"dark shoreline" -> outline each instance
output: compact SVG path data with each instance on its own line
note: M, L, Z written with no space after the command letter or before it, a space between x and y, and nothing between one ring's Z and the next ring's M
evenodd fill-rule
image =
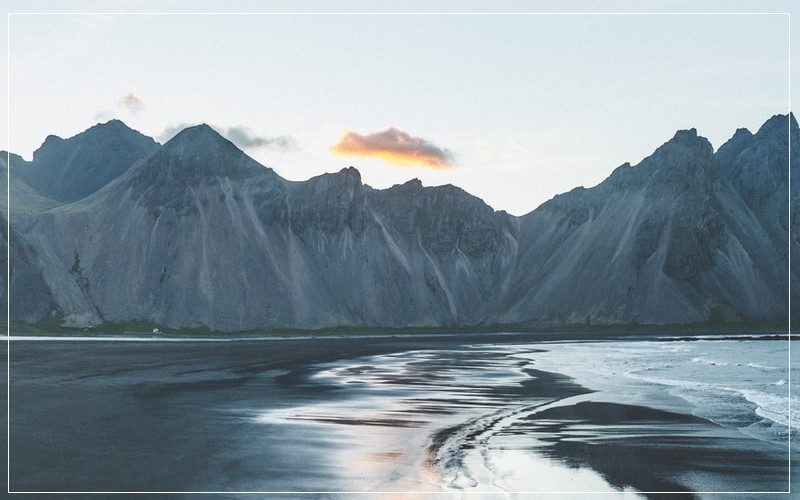
M62 326L58 320L47 320L36 324L18 323L3 326L14 335L91 336L116 336L121 335L152 336L155 328L159 331L158 335L167 338L242 338L277 337L281 338L343 336L397 335L430 336L488 334L566 334L578 336L585 335L604 337L609 336L680 334L688 336L724 334L738 335L759 332L774 334L790 334L789 323L752 321L746 322L702 322L698 323L653 325L645 324L582 324L552 325L532 323L514 324L459 325L424 327L344 326L316 329L277 328L226 332L214 331L204 327L196 328L167 328L153 323L140 321L101 324L94 327L83 328Z
M599 336L589 336L583 331L569 331L536 331L532 332L498 331L481 331L461 333L442 332L390 333L334 333L317 331L300 334L284 334L262 333L249 336L221 335L192 336L188 335L158 335L142 333L110 334L102 333L83 334L71 333L13 333L5 339L10 342L43 341L53 342L66 341L102 341L199 342L245 342L266 341L291 342L351 340L379 340L434 341L463 343L473 341L507 344L515 341L548 343L577 341L592 342L621 341L627 340L634 341L650 340L667 342L673 341L724 340L759 340L798 341L800 337L787 332L761 331L737 332L700 332L693 334L665 330L646 333L635 331L609 332Z

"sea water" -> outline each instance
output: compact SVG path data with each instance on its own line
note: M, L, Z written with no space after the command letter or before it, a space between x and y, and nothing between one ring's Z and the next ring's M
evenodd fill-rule
M529 357L533 365L542 370L554 370L573 378L580 384L596 390L628 395L632 398L647 398L647 405L671 406L657 394L664 392L688 403L692 414L740 431L755 438L786 448L800 436L800 390L796 387L800 379L800 348L786 337L762 336L750 336L740 339L729 337L707 337L696 339L667 337L658 341L625 341L566 343L554 344L545 352Z
M331 389L335 397L306 404L267 410L256 415L256 421L278 427L282 425L326 427L324 434L335 445L331 463L341 464L342 483L348 491L541 492L542 499L555 492L570 492L582 499L581 492L603 493L604 498L641 498L634 488L609 483L604 476L584 464L566 463L546 450L555 440L590 441L610 436L600 424L570 426L567 434L549 436L538 415L557 406L569 407L583 402L619 404L693 415L717 424L725 440L739 432L744 443L763 443L778 450L773 454L783 461L800 428L800 397L790 389L800 378L796 365L800 355L787 339L749 336L680 339L544 342L512 344L466 344L456 349L410 350L319 364L312 368L308 382ZM706 427L689 423L662 430L659 424L639 428L640 438L631 433L636 427L624 427L627 438L645 440L681 431L691 444L695 436L704 439L717 435ZM698 491L750 491L725 482L724 476L702 477L705 471L697 471L699 479L686 479L683 483ZM759 491L781 491L787 486L780 471L780 484L757 485ZM548 382L534 391L519 390L538 376ZM548 379L543 373L558 374ZM560 386L552 391L547 384Z

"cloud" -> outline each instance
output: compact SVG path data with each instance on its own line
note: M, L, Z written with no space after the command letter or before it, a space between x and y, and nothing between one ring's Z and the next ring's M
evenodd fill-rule
M135 114L143 108L143 103L141 99L137 96L131 92L121 97L118 104L123 107L127 109L130 113Z
M220 129L222 135L241 148L246 149L264 148L281 150L285 151L297 149L296 141L292 137L288 136L267 137L253 134L249 128L240 126L233 126Z
M337 144L331 147L329 151L340 156L356 156L375 157L396 165L405 166L421 166L430 168L441 169L449 168L454 166L454 159L452 154L449 150L441 148L424 139L412 136L396 128L392 127L380 132L365 135L361 135L351 131L347 131Z
M183 123L169 125L159 134L157 138L159 142L164 143L171 139L181 131L186 128L195 125L190 123L182 122Z
M261 148L285 151L289 151L298 149L296 141L290 136L283 136L271 137L256 135L248 127L238 126L223 127L215 125L211 125L212 128L242 149L257 149ZM169 140L185 128L195 125L196 124L184 123L168 125L158 136L158 140L163 143Z
M104 110L105 111L100 111L95 114L94 117L94 121L99 123L100 122L104 122L114 118L115 114L110 111Z

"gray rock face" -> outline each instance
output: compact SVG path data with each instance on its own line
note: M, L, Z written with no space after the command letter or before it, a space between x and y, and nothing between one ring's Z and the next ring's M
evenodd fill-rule
M761 225L768 238L760 243L778 255L782 265L782 275L790 275L792 287L792 319L800 322L800 247L798 243L800 232L800 222L798 208L800 204L800 134L795 116L776 115L769 119L754 135L743 129L738 130L734 137L719 149L715 159L720 175L727 179ZM791 242L792 261L787 274L786 266L790 246L787 242ZM790 206L792 226L790 227ZM790 190L790 171L792 181ZM791 148L791 166L790 161L790 144Z
M49 316L59 314L57 303L42 275L41 264L37 250L28 243L25 238L11 227L11 245L9 251L9 234L7 224L9 213L8 194L9 190L14 203L12 210L14 218L22 220L33 214L38 214L56 206L59 202L43 197L37 193L21 179L12 176L10 187L8 183L8 156L14 162L23 162L22 158L16 155L0 152L0 233L2 240L0 247L0 305L0 319L8 320L9 311L12 323L37 322ZM8 256L10 256L11 280L7 278ZM6 281L11 283L11 297L7 296ZM9 303L9 310L4 305Z
M528 321L545 324L587 323L618 324L639 323L654 324L698 322L713 319L742 320L786 320L788 316L788 225L781 229L774 224L778 211L787 209L786 199L761 204L763 212L754 209L741 193L742 186L750 187L762 177L770 178L761 185L788 187L788 162L783 162L782 181L776 181L770 176L779 172L779 151L787 151L786 146L766 128L751 138L741 131L730 141L734 144L744 141L750 163L729 157L730 146L721 148L716 158L708 141L698 136L695 130L682 131L637 166L623 165L601 184L591 189L578 189L555 198L521 219L520 252L504 301L510 305L499 317L500 322ZM756 189L759 200L770 195ZM731 178L735 171L738 183Z
M0 307L0 318L7 321L10 313L11 323L34 323L53 315L61 314L50 289L44 280L40 266L40 262L36 250L22 237L12 229L11 234L11 245L9 250L9 236L7 230L7 222L4 215L0 215L0 233L2 240L0 247L0 278L2 285L0 292L0 300L3 305L8 304L10 308ZM7 255L11 259L10 280L7 273L8 264ZM10 281L10 297L6 288L6 281Z
M147 156L158 148L158 142L131 129L119 120L112 120L106 123L97 125L67 140L53 135L47 137L41 147L34 152L32 162L12 161L13 174L23 180L41 195L65 203L76 201L93 193L123 173L135 162Z
M479 299L488 295L515 251L515 224L509 216L492 211L485 203L454 187L425 188L417 181L380 192L363 185L355 168L320 176L303 183L287 182L252 160L210 129L202 125L182 132L152 156L91 197L40 216L28 229L32 241L49 249L43 254L48 282L58 283L62 308L69 323L148 319L167 326L206 326L224 331L271 327L315 328L342 325L431 326L484 321L489 312Z
M42 278L67 324L80 325L109 321L148 320L171 328L204 326L223 331L269 328L317 328L337 326L449 326L499 323L560 324L688 323L713 319L782 321L788 319L788 220L775 213L788 208L774 189L788 184L786 143L778 136L789 129L788 117L773 117L755 136L741 130L718 153L694 130L681 131L637 166L623 165L599 186L561 194L520 219L495 210L454 186L424 187L416 180L381 191L363 184L357 170L349 168L302 182L288 182L254 161L207 126L190 127L89 196L24 219L17 229L30 245Z

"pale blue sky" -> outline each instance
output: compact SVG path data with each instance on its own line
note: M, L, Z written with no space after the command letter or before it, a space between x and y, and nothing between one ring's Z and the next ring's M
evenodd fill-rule
M165 131L185 123L206 122L222 130L242 126L259 138L289 138L290 148L249 147L246 152L290 180L300 180L351 165L358 167L365 182L380 189L418 176L426 185L453 183L486 200L491 206L520 215L551 197L578 185L593 186L624 161L638 162L681 128L695 127L717 147L739 127L755 129L771 115L789 110L789 15L469 15L14 15L10 16L10 135L0 123L0 145L29 158L48 133L69 137L98 122L117 117L149 136L165 140ZM367 134L394 127L454 153L456 167L444 170L393 166L378 159L334 156L328 150L346 130ZM147 11L220 9L201 2L10 2L9 12ZM388 11L479 11L487 8L461 2L419 3L293 3L294 11L330 9L364 12L377 5ZM491 10L628 12L642 9L641 2L497 2ZM790 11L792 2L693 2L692 11ZM286 3L234 2L225 5L229 11L287 10ZM645 7L654 12L687 12L687 2L650 2ZM139 107L119 104L128 93L139 98Z

